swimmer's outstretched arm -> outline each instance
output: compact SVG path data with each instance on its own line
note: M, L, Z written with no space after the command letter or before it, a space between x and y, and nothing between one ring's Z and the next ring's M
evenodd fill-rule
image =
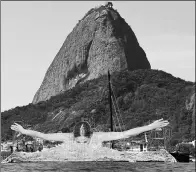
M22 134L34 137L37 137L45 140L54 141L63 141L63 142L69 139L69 138L71 134L72 133L55 133L47 134L39 132L33 130L29 130L25 129L20 125L16 123L15 122L12 126L11 124L11 129L15 131L20 132Z
M135 128L121 132L97 132L98 135L100 140L104 141L108 141L121 139L128 138L132 136L138 135L138 134L152 130L157 128L161 128L166 126L170 123L166 120L160 119L161 120L157 120L150 124L145 126Z

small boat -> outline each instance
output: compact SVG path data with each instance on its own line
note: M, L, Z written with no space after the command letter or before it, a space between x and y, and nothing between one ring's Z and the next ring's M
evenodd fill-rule
M177 151L169 153L179 162L190 162L190 155L188 153L184 153Z

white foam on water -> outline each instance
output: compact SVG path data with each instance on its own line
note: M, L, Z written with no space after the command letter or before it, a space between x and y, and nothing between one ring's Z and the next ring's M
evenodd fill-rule
M109 160L125 160L125 158L121 151L120 153L119 151L104 147L94 147L93 145L83 144L60 144L62 145L48 149L44 148L41 152L37 152L29 153L23 152L19 154L19 157L21 157L27 161L90 161Z

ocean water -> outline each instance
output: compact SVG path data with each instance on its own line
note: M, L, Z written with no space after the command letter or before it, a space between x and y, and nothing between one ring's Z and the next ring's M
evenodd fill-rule
M188 163L172 163L150 162L138 162L134 163L128 162L113 162L107 161L109 162L44 162L22 163L13 163L1 164L1 172L43 172L41 171L48 172L55 172L53 171L62 172L76 172L80 171L85 172L138 172L195 172L195 164L194 162Z

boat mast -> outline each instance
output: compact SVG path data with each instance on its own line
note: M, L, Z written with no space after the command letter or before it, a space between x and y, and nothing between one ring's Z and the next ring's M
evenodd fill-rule
M109 98L110 112L110 131L113 132L113 121L112 106L112 96L111 98L112 95L111 88L110 73L108 69L108 80L109 94ZM111 148L113 148L113 143L111 140Z
M110 131L113 132L113 121L112 106L112 96L111 98L112 95L111 88L110 73L108 68L108 80L109 94L109 98L110 112ZM106 39L109 43L108 36L108 25L107 23L106 34ZM113 150L113 141L111 141L111 147ZM108 54L108 44L106 48L107 52Z

